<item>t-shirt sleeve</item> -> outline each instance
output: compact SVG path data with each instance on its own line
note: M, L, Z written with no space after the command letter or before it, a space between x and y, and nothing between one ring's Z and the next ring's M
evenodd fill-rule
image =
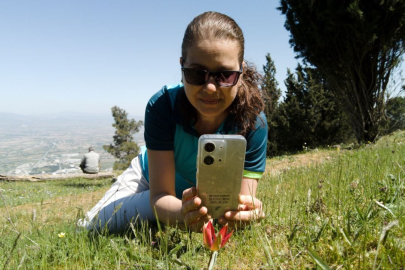
M173 112L170 97L168 91L166 87L165 87L154 95L152 97L147 104L145 112L145 126L144 135L145 143L147 148L153 150L174 150L174 141L175 125L173 119Z
M246 135L247 144L246 151L244 171L244 176L251 178L260 178L265 170L266 162L267 140L268 131L267 124L267 120L265 115L263 112L257 117L256 128L257 129L249 131Z

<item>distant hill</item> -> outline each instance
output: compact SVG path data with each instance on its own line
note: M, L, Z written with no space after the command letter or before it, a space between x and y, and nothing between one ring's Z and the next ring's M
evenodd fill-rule
M0 128L5 129L11 131L23 127L35 127L43 129L51 128L54 129L55 127L62 126L65 128L71 126L85 126L89 127L96 126L111 126L114 122L112 115L108 114L93 114L74 112L63 112L55 114L26 115L24 115L10 113L0 112ZM130 118L134 118L136 121L143 120L143 116L129 116Z
M115 130L112 126L114 121L112 115L100 115L71 112L67 112L55 114L31 115L21 115L17 114L0 112L0 174L23 174L60 173L64 174L69 173L76 173L80 170L78 166L82 155L87 152L88 147L91 145L100 153L102 161L102 169L107 171L111 169L114 162L115 158L103 150L103 145L107 145L113 142L113 137ZM144 145L143 128L138 133L134 134L134 140L140 145ZM129 117L137 120L143 117Z

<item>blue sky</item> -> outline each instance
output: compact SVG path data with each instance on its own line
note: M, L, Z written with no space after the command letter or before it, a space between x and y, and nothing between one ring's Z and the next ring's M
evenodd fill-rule
M106 0L67 0L63 1L47 0L9 0L0 2L0 84L0 112L18 113L27 115L70 111L101 114L110 114L111 107L118 106L126 110L130 115L139 116L143 115L146 104L149 98L166 84L177 84L181 78L179 61L181 42L187 24L197 15L206 11L217 11L226 14L235 19L244 32L246 42L245 59L254 63L261 72L265 61L265 55L270 52L277 69L277 77L281 90L285 89L283 81L286 76L287 68L294 70L298 62L288 42L289 34L284 27L284 17L276 8L279 4L279 0L242 1L214 0L201 1L191 0L170 1Z

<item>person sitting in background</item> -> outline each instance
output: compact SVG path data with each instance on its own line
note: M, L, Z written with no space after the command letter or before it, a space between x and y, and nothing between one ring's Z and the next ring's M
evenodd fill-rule
M90 146L88 150L89 152L85 154L82 158L80 165L81 170L82 168L83 173L94 174L98 173L100 168L100 155L94 151L94 148Z

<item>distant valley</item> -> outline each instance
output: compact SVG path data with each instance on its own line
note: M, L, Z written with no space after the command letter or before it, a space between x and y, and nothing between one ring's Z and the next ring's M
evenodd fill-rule
M115 158L103 150L102 146L108 144L112 143L115 130L112 126L113 120L112 115L96 115L81 113L74 113L70 112L51 115L46 115L30 116L6 113L0 113L0 174L5 175L63 174L82 172L78 166L82 157L86 152L89 146L93 146L101 157L101 171L111 171ZM143 145L143 128L140 132L135 134L134 138L138 145ZM129 117L138 120L142 120L142 117Z

